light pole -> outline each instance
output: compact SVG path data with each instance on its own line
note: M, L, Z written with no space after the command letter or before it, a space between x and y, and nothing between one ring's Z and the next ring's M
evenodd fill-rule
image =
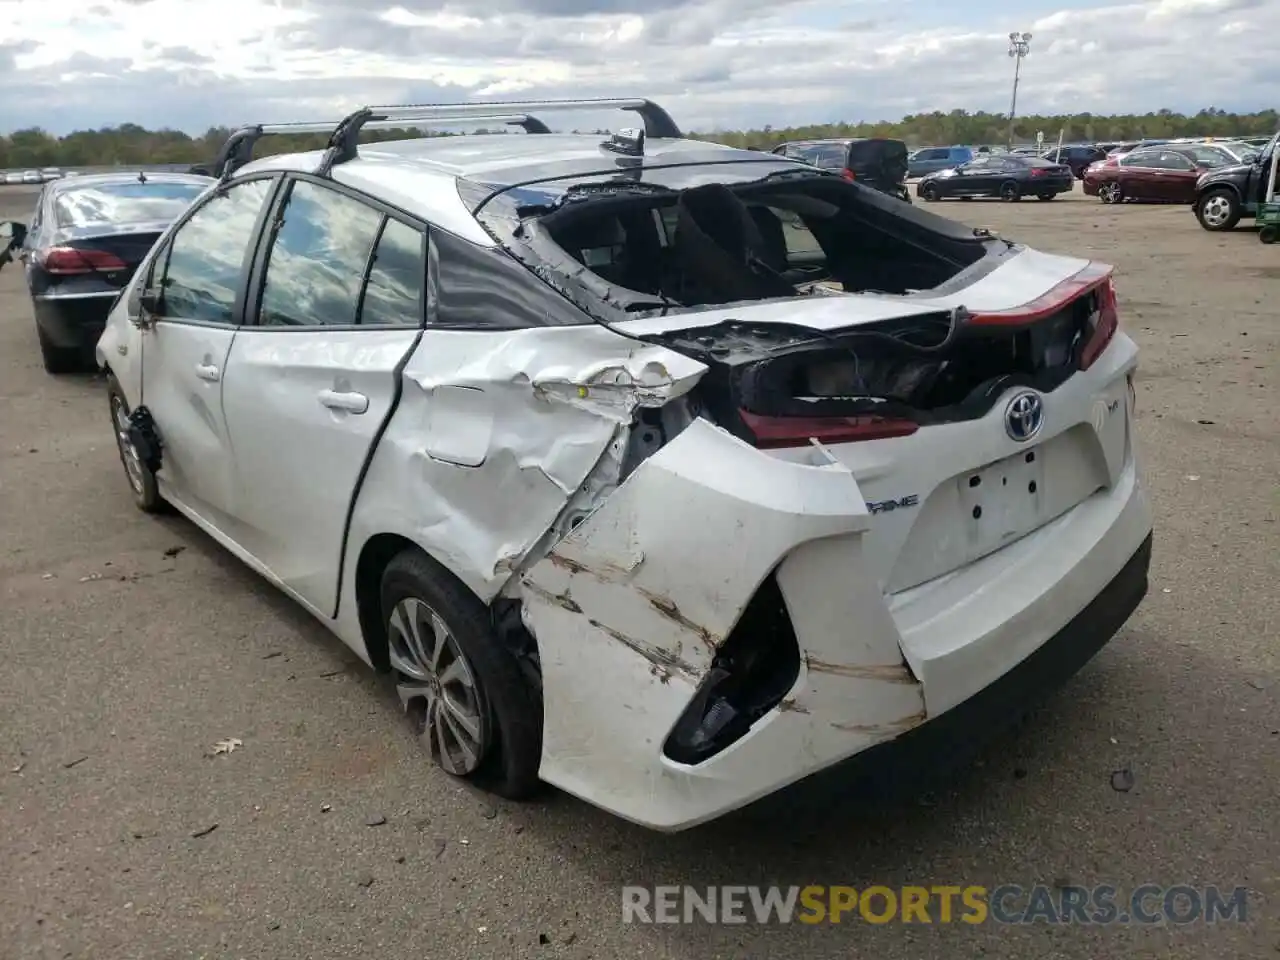
M1009 34L1009 41L1008 56L1015 59L1015 70L1007 140L1007 146L1012 150L1013 143L1017 96L1021 62L1024 57L1028 55L1030 42L1032 38L1032 33L1014 31Z

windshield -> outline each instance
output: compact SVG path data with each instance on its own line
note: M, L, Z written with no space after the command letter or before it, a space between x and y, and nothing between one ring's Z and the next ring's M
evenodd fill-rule
M1214 146L1191 146L1183 148L1180 152L1191 157L1196 164L1200 166L1213 167L1225 165L1235 162L1235 158L1228 152L1222 148Z
M1222 146L1240 160L1244 162L1250 162L1258 156L1260 152L1259 148L1247 143L1234 141L1222 144Z
M176 219L207 188L207 184L199 182L152 181L132 182L88 184L60 192L55 200L56 219L60 225L73 227L101 224L150 222Z

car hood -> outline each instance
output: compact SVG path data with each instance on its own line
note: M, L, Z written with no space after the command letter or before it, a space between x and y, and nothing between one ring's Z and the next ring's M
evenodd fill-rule
M1198 183L1202 184L1227 180L1233 180L1248 175L1253 167L1253 163L1235 163L1212 168L1200 176Z

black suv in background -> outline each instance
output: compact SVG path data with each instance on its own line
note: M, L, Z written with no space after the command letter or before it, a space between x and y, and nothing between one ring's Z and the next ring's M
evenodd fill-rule
M908 151L904 141L887 138L845 138L785 142L772 149L771 153L803 161L825 169L838 170L846 179L858 182L910 203L910 196L905 186L908 164Z
M1280 138L1279 133L1250 161L1216 167L1203 174L1196 183L1196 195L1193 208L1198 221L1205 230L1218 232L1232 230L1243 217L1256 217L1259 206L1264 200L1273 152L1280 147L1277 142Z
M1056 147L1042 154L1043 159L1070 167L1073 175L1077 180L1082 180L1086 169L1093 163L1105 160L1107 156L1107 152L1099 146L1091 145L1065 145L1060 148Z

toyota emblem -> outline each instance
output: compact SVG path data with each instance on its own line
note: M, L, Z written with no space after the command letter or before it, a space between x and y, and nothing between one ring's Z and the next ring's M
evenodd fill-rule
M1012 397L1005 410L1005 426L1009 437L1018 442L1027 442L1037 435L1043 425L1044 415L1043 400L1039 394L1029 391L1024 391Z

